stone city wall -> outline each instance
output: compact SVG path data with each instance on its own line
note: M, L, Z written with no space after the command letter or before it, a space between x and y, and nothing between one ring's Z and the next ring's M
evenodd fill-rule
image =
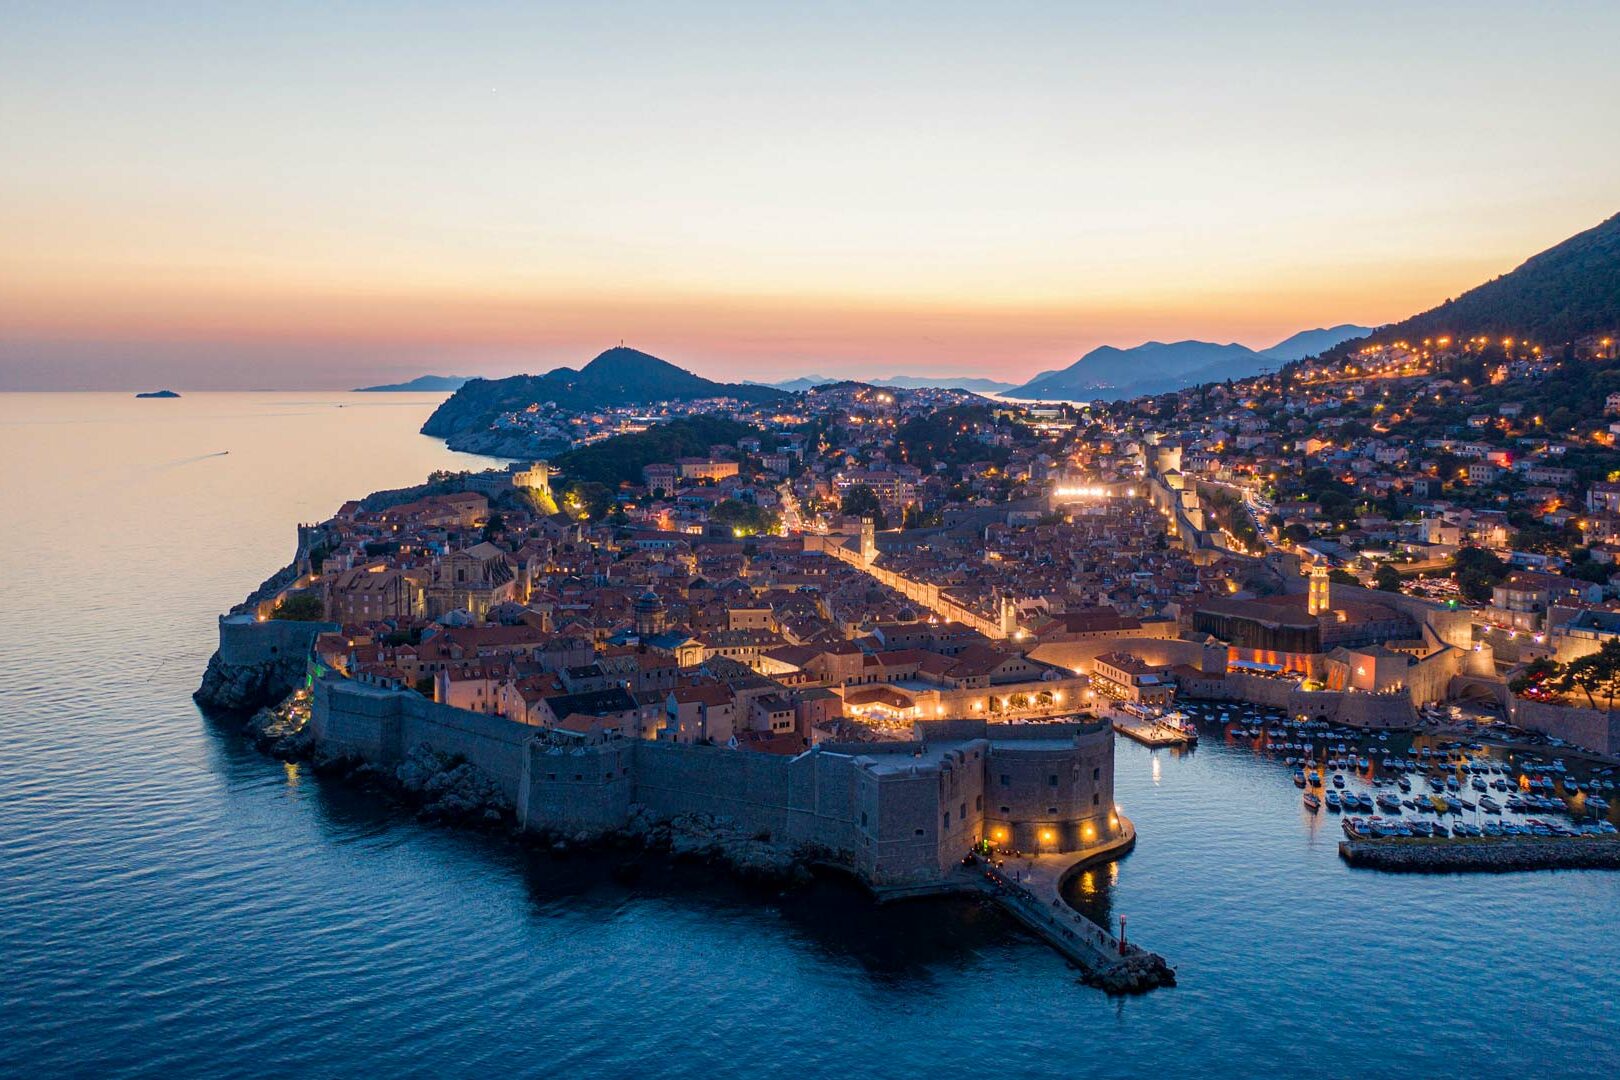
M420 746L462 757L484 771L516 808L524 827L599 833L626 827L636 805L657 821L698 814L715 816L784 845L811 845L839 853L873 884L915 884L931 882L985 834L986 776L996 775L995 797L1018 809L1001 818L1027 850L1073 849L1107 834L1112 802L1112 735L1103 725L991 725L971 720L922 725L928 739L952 741L941 762L921 760L909 767L894 756L920 753L923 743L822 746L793 757L642 740L611 740L574 744L546 739L533 727L428 701L416 694L364 686L347 680L325 679L316 684L311 726L322 746L385 766L396 764ZM1058 740L1081 733L1078 746L990 744L985 731L1002 740ZM1011 778L1009 788L998 784L1003 772Z
M327 679L315 684L311 724L318 742L336 752L351 753L378 765L396 765L418 746L461 757L484 771L510 801L518 804L523 773L525 744L533 737L537 729L498 717L435 703L416 694L369 687L343 680Z
M275 620L259 621L252 616L220 616L218 653L223 663L240 666L274 663L293 658L301 665L310 652L316 637L321 633L341 629L336 623Z
M1107 653L1118 652L1131 654L1151 665L1186 665L1215 675L1227 669L1228 647L1159 637L1110 637L1067 642L1044 643L1031 650L1028 655L1033 660L1088 674L1096 657Z
M1620 756L1620 711L1608 711L1581 706L1570 706L1536 701L1514 696L1511 709L1513 722L1524 728L1554 737L1606 756Z
M1417 715L1410 696L1405 693L1376 694L1350 691L1305 691L1287 681L1233 671L1220 678L1181 678L1179 690L1183 695L1198 699L1252 704L1286 710L1288 714L1364 728L1408 728L1416 725Z

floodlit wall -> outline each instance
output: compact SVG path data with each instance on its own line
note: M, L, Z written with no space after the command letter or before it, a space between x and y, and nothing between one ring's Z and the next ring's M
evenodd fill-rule
M985 834L988 777L994 775L1006 842L1027 850L1072 850L1109 834L1113 797L1112 733L1103 725L989 725L979 720L917 725L924 738L952 745L925 757L922 743L870 744L815 748L791 758L724 748L617 739L576 743L549 739L533 727L428 701L415 693L380 689L328 678L316 684L311 729L324 746L388 767L421 746L464 758L486 772L515 807L525 827L597 833L626 827L636 806L657 821L689 814L712 815L777 842L821 847L846 861L873 884L922 884L936 881Z

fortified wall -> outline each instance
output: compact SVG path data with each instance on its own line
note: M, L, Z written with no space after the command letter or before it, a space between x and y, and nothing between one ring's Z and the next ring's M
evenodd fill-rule
M1227 669L1228 651L1225 645L1211 645L1172 638L1148 637L1099 637L1070 642L1044 643L1029 651L1029 658L1078 672L1090 673L1095 657L1114 652L1130 653L1150 665L1187 666L1217 676Z
M289 659L302 666L311 651L315 638L321 633L340 629L337 623L282 620L259 620L251 615L220 616L218 653L223 663L242 666L278 662Z
M203 706L231 710L251 710L281 699L305 679L309 655L316 635L339 627L334 623L275 620L260 620L250 613L221 616L218 626L219 646L211 657L194 699Z
M1417 717L1411 696L1406 692L1383 693L1330 690L1308 691L1289 681L1231 670L1224 676L1197 677L1178 672L1178 689L1181 694L1198 699L1253 704L1286 710L1289 714L1367 729L1405 729L1415 725Z
M487 773L513 804L523 827L598 834L627 827L636 809L658 821L696 813L715 815L788 846L815 849L846 863L872 885L926 885L939 880L982 839L1026 851L1071 852L1109 840L1120 830L1113 803L1113 734L1105 724L995 724L973 720L917 723L913 742L823 745L792 757L644 740L567 738L511 721L433 703L414 693L377 689L338 678L316 683L311 728L321 745L387 767L419 746L462 756Z
M1519 726L1551 736L1609 757L1620 757L1620 712L1537 701L1513 696L1511 710L1512 720Z

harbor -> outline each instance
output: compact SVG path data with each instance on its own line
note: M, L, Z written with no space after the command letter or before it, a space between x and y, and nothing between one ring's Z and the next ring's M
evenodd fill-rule
M1620 829L1615 820L1620 768L1574 755L1562 756L1555 745L1526 750L1522 744L1494 741L1461 712L1431 708L1424 718L1434 727L1466 732L1460 736L1347 729L1273 709L1189 700L1182 708L1228 747L1246 751L1275 766L1280 780L1299 789L1299 807L1306 819L1336 818L1345 839L1339 853L1350 865L1409 871L1500 870L1620 866ZM1403 854L1386 854L1398 844Z

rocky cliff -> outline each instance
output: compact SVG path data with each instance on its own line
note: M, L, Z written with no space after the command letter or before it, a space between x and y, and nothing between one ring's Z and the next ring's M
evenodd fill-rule
M206 708L230 711L244 711L257 709L281 700L304 679L306 668L306 656L292 655L254 662L228 662L218 650L211 656L198 689L193 694L194 701Z

